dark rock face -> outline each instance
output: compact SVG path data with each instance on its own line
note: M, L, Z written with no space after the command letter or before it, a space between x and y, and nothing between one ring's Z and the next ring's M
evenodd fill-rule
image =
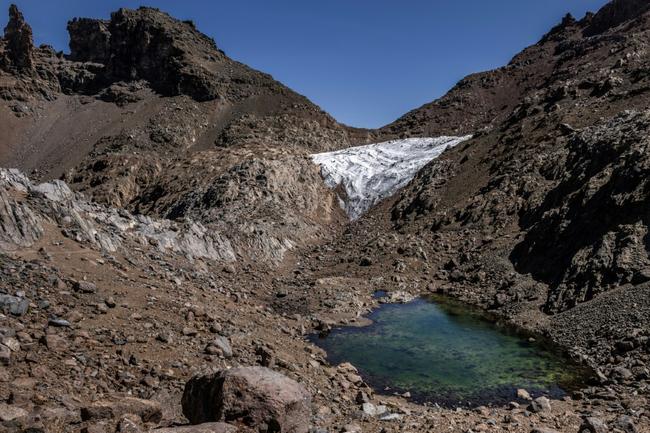
M96 19L82 18L76 18L69 22L67 27L70 37L70 59L74 61L89 62L105 64L108 62L110 55L110 33L108 29L109 21Z
M182 400L183 414L194 424L214 421L241 422L252 427L267 426L267 431L291 433L308 433L311 408L311 397L304 386L281 374L264 367L239 367L206 376L195 376L186 385Z
M106 82L147 80L155 90L166 96L186 94L198 101L212 100L219 96L214 82L217 76L204 63L213 63L224 58L212 40L198 32L191 23L179 21L156 9L142 7L136 10L121 9L111 15L111 21L88 19L76 19L67 24L70 35L71 60L106 64L104 78Z
M647 133L650 129L650 120L648 112L618 117L603 125L587 129L567 142L568 154L560 168L557 160L550 161L543 171L562 173L559 183L549 192L541 203L522 214L522 227L528 230L523 241L516 246L511 257L517 268L551 284L546 310L550 312L565 310L580 302L587 301L608 288L627 283L640 283L650 279L648 226L650 222L650 204L648 200L650 167L650 160L646 150L649 144Z
M617 26L629 20L637 17L650 9L650 3L646 0L613 0L602 8L600 11L591 18L589 25L584 32L585 36L591 36L599 34L609 29Z
M4 64L5 69L10 68L14 68L22 72L31 70L33 67L33 52L34 48L31 27L26 23L22 14L18 9L17 6L12 4L9 9L9 20L7 25L4 30L4 39L6 44Z

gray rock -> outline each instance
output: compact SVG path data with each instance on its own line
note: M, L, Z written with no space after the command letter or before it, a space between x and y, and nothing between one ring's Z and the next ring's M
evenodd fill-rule
M44 183L33 187L31 191L33 193L44 197L52 201L56 202L60 202L68 200L72 198L74 194L70 189L66 183L60 180L55 180L48 183Z
M614 427L626 433L637 433L637 430L632 418L627 415L622 415L617 418L613 424L613 428Z
M552 410L551 409L550 399L542 396L537 398L532 401L528 408L531 412L538 413Z
M0 308L3 312L11 314L19 317L24 315L28 311L29 305L29 300L22 298L4 294L0 294Z
M71 326L70 322L64 319L56 318L51 318L47 321L49 325L55 327L69 327Z
M84 281L76 281L73 285L73 289L78 292L88 294L96 293L97 289L96 285L90 282Z
M579 430L580 433L608 433L609 431L607 424L602 420L598 418L594 417L586 417L583 422Z
M222 336L217 336L210 344L221 350L224 357L229 358L233 357L233 351L229 341L226 337Z

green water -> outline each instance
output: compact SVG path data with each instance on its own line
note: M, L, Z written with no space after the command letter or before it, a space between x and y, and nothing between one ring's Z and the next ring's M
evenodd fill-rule
M368 316L374 324L364 327L348 327L335 329L326 338L313 338L316 343L327 351L331 363L350 362L358 368L365 381L378 391L388 393L409 391L415 400L433 402L444 406L459 405L499 404L514 400L517 388L524 388L534 396L543 394L558 398L585 379L586 371L553 352L519 335L495 325L478 312L460 305L431 299L422 299L406 304L381 306Z

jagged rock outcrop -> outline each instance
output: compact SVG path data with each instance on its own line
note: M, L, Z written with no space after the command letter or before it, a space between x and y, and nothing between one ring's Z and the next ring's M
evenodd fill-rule
M22 14L18 9L16 5L12 4L9 9L9 20L7 25L4 30L4 46L5 52L1 64L6 69L14 68L24 73L33 70L33 54L34 48L33 43L32 28L26 23Z
M594 15L589 15L587 18L588 25L584 31L585 36L593 36L602 33L627 21L638 17L650 9L650 4L645 0L614 0L607 4L599 11Z
M223 234L209 230L201 224L188 219L181 223L174 223L168 220L157 220L142 216L135 216L126 211L103 206L87 201L83 196L73 193L64 182L58 181L36 185L32 184L23 174L16 170L0 169L0 246L4 251L33 246L41 239L45 232L44 226L55 225L69 238L80 243L85 243L105 252L114 252L121 248L128 248L132 244L150 245L165 253L179 253L190 259L199 258L227 262L236 260L235 253L229 240Z
M110 21L106 20L85 18L76 18L68 22L67 28L70 38L70 59L74 61L99 63L104 65L108 63L111 53L111 35L109 29Z

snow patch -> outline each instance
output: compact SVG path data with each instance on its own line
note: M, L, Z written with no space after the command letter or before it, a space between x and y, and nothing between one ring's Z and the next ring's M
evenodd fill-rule
M469 135L461 137L445 136L430 138L409 138L354 147L332 152L328 152L311 155L313 161L321 167L321 174L329 188L336 188L342 186L345 192L345 197L340 197L342 206L353 221L380 201L392 195L410 181L422 167L441 154L447 149L473 137Z

